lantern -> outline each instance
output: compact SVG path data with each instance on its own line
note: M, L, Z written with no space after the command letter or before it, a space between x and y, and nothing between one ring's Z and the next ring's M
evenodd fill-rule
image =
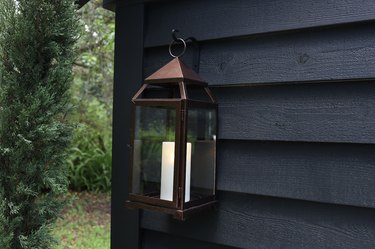
M127 203L127 207L161 212L173 215L176 219L183 220L192 214L211 207L215 204L216 141L217 133L217 104L206 82L201 79L199 75L182 63L182 61L176 56L173 60L147 78L140 89L133 98L134 112L131 165L130 170L130 189Z

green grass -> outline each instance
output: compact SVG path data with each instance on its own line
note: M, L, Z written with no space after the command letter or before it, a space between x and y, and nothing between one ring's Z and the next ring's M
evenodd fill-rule
M55 248L58 249L110 249L110 194L78 193L72 193L67 196L67 198L72 200L72 202L63 212L62 217L58 219L54 230L54 234L59 241L60 239L60 245Z

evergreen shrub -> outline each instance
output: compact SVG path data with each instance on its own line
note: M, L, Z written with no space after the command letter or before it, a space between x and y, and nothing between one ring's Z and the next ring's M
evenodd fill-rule
M0 249L30 249L35 248L42 249L53 248L51 229L64 204L62 195L67 189L68 184L65 159L70 142L73 127L67 121L71 107L69 90L72 80L72 64L75 58L74 45L78 37L77 32L77 22L73 0L0 0L0 70L1 74L0 97Z

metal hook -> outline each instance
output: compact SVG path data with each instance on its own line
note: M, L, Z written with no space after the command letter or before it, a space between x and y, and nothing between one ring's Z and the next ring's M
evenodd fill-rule
M180 31L176 29L172 29L172 37L175 42L178 42L179 40L179 38L177 38L176 33L177 33Z
M171 36L172 34L172 38L175 42L179 42L181 40L179 39L183 39L186 42L194 42L194 43L198 41L193 37L189 37L184 39L182 38L178 38L177 35L177 33L180 31L177 29L172 29Z
M196 38L192 37L184 38L186 39L177 37L177 33L180 31L177 29L172 29L171 35L173 40L172 41L169 46L169 52L171 56L175 58L178 57L182 56L185 53L187 45L187 42L191 42L192 45L196 48L196 52L194 55L194 60L193 58L194 64L194 68L196 72L199 72L200 52L200 47L198 42ZM176 56L172 53L171 48L175 43L180 43L182 42L184 46L183 52L180 55Z

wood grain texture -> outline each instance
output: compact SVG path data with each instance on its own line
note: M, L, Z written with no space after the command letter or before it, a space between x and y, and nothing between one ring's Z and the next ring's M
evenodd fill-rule
M113 141L112 184L112 198L111 221L111 248L114 249L132 248L137 249L139 246L139 211L125 209L125 204L128 193L129 150L127 145L130 141L130 118L132 111L131 99L133 94L141 85L136 83L142 80L143 30L143 19L144 5L124 6L118 3L116 16L115 59L114 82L113 113ZM132 39L127 39L127 37L132 37Z
M223 192L219 196L219 208L214 212L201 214L184 222L177 221L168 216L156 213L144 212L141 221L142 227L151 230L164 232L174 235L220 244L242 248L255 249L278 249L282 248L293 249L315 249L319 248L330 249L375 249L375 211L371 209L349 207L283 199L262 197L250 195Z
M217 188L221 190L270 196L284 197L304 200L375 208L375 162L374 145L329 144L315 143L295 143L221 140L218 146L217 159Z
M275 84L289 82L301 83L315 81L341 81L359 79L375 79L375 67L371 66L375 58L375 35L373 24L363 24L347 27L312 30L290 34L281 34L269 36L253 37L216 41L201 44L200 75L212 85L247 84ZM146 49L145 56L144 69L147 76L170 60L167 47ZM188 54L181 59L192 68L192 60L193 49L188 49Z
M197 240L189 239L185 237L175 236L167 235L169 234L154 231L145 229L143 229L142 234L142 248L145 249L234 249L234 247L230 247L206 242Z
M370 82L353 82L351 83L336 83L270 86L242 87L220 87L212 89L217 98L219 105L219 139L266 140L291 141L324 142L351 143L375 143L375 84Z
M258 0L251 1L245 0L207 0L203 1L195 0L186 0L182 1L171 1L155 4L148 6L145 22L145 46L149 47L169 44L170 40L170 33L172 29L179 29L183 37L193 36L201 41L247 35L262 34L272 32L291 30L365 21L371 21L375 20L375 2L371 0L348 0L344 1L338 0L308 0L302 1L286 0L282 1L276 0L270 0L266 1Z

